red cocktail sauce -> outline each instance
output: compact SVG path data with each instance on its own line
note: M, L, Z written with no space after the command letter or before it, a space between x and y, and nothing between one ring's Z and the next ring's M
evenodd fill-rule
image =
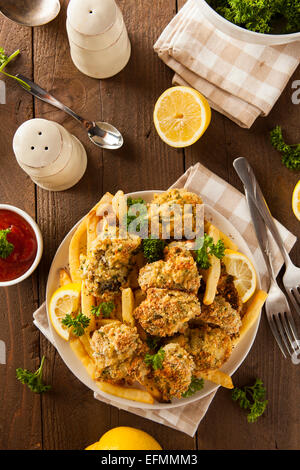
M37 242L35 234L29 223L22 217L18 214L9 210L4 210L0 209L0 230L11 228L11 232L7 234L7 240L15 246L12 252L6 259L0 258L0 282L4 282L16 279L24 274L30 267L33 263L35 259L37 251Z

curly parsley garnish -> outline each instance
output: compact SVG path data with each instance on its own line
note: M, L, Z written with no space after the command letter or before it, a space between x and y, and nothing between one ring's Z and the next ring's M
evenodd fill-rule
M16 369L16 375L17 379L21 381L21 383L22 383L28 386L31 391L35 393L42 393L46 392L51 389L51 385L47 385L43 384L42 379L42 371L45 358L43 355L40 366L36 372L31 372L25 369L20 368Z
M187 391L182 394L182 398L186 398L191 396L200 390L204 387L204 380L201 378L199 379L193 376L191 382Z
M103 302L101 303L97 306L92 306L91 308L91 312L94 316L99 317L102 313L102 317L105 318L110 318L110 316L115 307L115 304L111 301L107 301L109 302Z
M257 378L253 386L247 386L240 388L235 387L232 393L232 398L234 401L238 401L241 408L249 411L247 417L248 422L251 423L256 422L259 417L263 414L266 408L268 402L265 398L266 393L266 389L264 388L262 380L258 379Z
M150 239L143 239L142 241L142 245L143 253L149 264L150 263L151 263L159 260L163 258L164 249L166 245L166 243L164 240L160 239L148 238Z
M283 138L281 126L276 126L270 133L271 142L274 148L280 152L282 157L282 162L288 169L295 170L300 170L300 144L296 144L292 145L286 144Z
M79 312L77 316L73 317L71 314L67 314L62 320L62 324L68 327L68 328L72 327L72 331L74 335L78 336L82 336L84 333L85 328L89 327L90 320L91 319Z
M127 199L127 203L128 211L126 215L125 214L127 230L130 232L130 226L133 221L138 218L140 219L140 223L135 227L136 232L140 232L141 233L146 228L147 224L147 217L148 215L146 202L141 198L133 199L132 197L128 197ZM137 206L138 205L136 213L132 213L130 209L131 207L136 205Z
M165 352L161 347L158 352L156 354L152 355L148 353L145 355L144 362L148 365L153 366L151 367L155 370L164 368L163 367L163 361L165 356Z
M7 228L9 229L4 229L0 230L0 258L5 259L11 254L14 248L14 245L7 240L7 236L11 231L11 229Z
M219 259L224 258L225 247L224 243L221 239L215 244L212 237L205 233L203 237L197 241L197 245L201 247L196 251L196 262L199 268L205 269L209 268L211 264L209 260L209 255L213 255Z
M161 337L155 336L147 335L146 342L149 348L152 350L156 351L161 341Z

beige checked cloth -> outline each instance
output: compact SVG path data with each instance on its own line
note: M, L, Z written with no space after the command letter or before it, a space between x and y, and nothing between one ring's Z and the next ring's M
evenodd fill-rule
M273 107L299 63L300 55L300 42L270 47L244 42L230 37L215 28L203 15L197 0L189 0L168 25L154 45L154 49L165 63L176 72L172 84L191 86L196 89L206 97L211 107L228 117L242 127L250 128L257 117L267 115Z
M251 222L247 204L243 194L199 163L189 168L171 187L183 187L200 195L204 203L211 205L231 222L243 236L254 256L264 289L268 289L266 270L262 256L258 247L254 230ZM159 410L148 410L141 408L124 407L100 394L94 394L96 399L124 410L184 432L190 436L194 435L216 392L209 395L191 404L178 407L173 409ZM48 323L45 302L34 314L34 323L49 340L55 345ZM290 251L297 238L278 222L276 222L287 251ZM271 247L276 275L284 262L274 241Z

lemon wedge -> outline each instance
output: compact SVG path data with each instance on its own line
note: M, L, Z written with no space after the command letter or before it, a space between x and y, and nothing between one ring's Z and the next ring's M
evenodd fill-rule
M157 131L162 140L172 147L185 147L193 144L201 137L209 125L211 118L211 109L206 99L199 92L192 88L183 86L175 86L166 90L159 98L156 103L154 110L154 123Z
M292 199L292 208L294 213L298 220L300 220L300 180L299 180L294 189Z
M68 327L64 326L61 321L67 314L71 314L73 312L77 312L79 305L81 290L81 283L70 283L61 287L55 291L51 298L49 305L49 312L50 320L54 328L58 335L67 341L69 340L69 331Z
M252 263L247 256L239 252L228 249L226 249L225 254L222 260L225 265L227 273L233 276L234 280L234 284L243 303L247 302L254 293L256 289L257 280L255 271L254 267Z

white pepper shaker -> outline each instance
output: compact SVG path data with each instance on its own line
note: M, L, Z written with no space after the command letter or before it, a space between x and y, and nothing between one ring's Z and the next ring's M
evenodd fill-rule
M102 79L110 77L120 72L126 65L130 57L131 51L131 47L126 28L121 11L113 0L71 0L68 6L67 13L67 30L70 46L71 57L76 67L83 73L94 78Z
M87 157L85 149L79 140L58 123L44 119L35 118L24 122L17 130L13 139L13 149L17 160L22 169L27 173L36 184L44 189L52 191L60 191L65 190L75 185L82 177L85 172L87 164Z

